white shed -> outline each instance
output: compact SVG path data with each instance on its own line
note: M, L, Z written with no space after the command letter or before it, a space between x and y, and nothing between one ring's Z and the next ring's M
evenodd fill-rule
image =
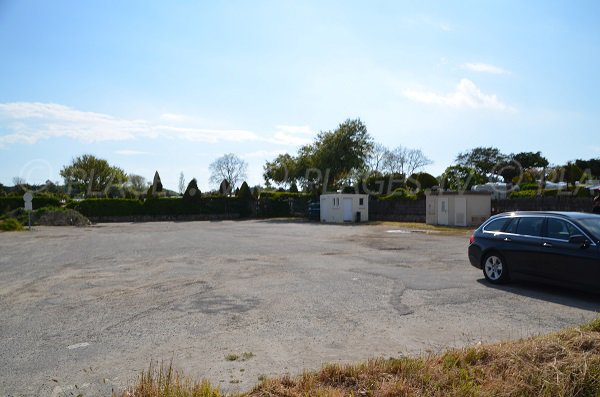
M478 226L491 216L491 192L480 192L466 191L461 193L455 192L437 192L434 191L426 193L426 224L457 226Z
M320 196L320 216L321 222L335 223L352 222L368 222L368 194L354 194L334 193L332 194L324 194Z

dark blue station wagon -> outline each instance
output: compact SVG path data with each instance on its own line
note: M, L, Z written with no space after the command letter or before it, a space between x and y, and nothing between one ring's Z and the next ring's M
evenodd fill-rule
M600 215L572 212L511 212L493 216L473 232L468 249L469 260L473 266L483 270L483 274L488 281L495 284L505 283L512 279L520 278L529 279L560 285L565 285L600 292Z

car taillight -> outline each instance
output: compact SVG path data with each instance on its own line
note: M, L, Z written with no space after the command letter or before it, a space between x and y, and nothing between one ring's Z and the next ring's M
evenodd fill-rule
M471 235L469 239L469 244L472 244L473 243L475 239L474 235Z

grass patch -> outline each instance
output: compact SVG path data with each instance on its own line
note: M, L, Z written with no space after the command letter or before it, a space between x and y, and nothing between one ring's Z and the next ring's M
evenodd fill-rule
M600 396L600 318L581 327L571 328L556 333L509 342L450 350L442 354L411 358L375 359L352 365L329 364L314 372L308 372L296 377L285 376L275 379L259 376L260 383L250 391L237 396L250 397L275 396L376 396L380 397L403 396L449 396L531 396L540 397L569 396ZM170 368L152 376L149 371L141 376L135 394L122 394L122 396L219 396L219 390L211 387L208 382L193 383L174 374ZM194 386L203 392L212 394L192 394ZM174 385L190 388L175 391ZM138 392L151 389L155 394Z
M424 223L414 222L405 222L383 221L374 221L369 223L375 225L380 225L416 231L435 232L435 233L455 235L470 235L475 228L475 227L447 226L432 225Z
M229 354L225 356L225 360L230 361L246 361L254 357L255 355L254 353L250 352L244 352L239 355L237 354Z
M0 220L0 230L3 231L20 231L24 230L24 228L22 224L17 220L13 218L6 218Z

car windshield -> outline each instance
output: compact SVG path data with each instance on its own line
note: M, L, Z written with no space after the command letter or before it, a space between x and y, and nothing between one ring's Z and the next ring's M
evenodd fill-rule
M588 218L580 219L577 221L588 230L593 236L596 241L600 241L600 216L596 216L598 217L593 217Z

